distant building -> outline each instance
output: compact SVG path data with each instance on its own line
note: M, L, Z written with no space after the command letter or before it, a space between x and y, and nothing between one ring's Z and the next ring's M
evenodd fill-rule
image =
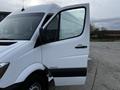
M4 12L0 11L0 23L8 14L9 16L10 12Z
M120 30L105 30L101 31L91 31L91 38L94 39L107 39L116 40L120 40Z

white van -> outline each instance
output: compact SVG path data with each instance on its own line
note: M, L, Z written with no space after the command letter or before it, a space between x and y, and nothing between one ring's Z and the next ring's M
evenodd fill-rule
M50 85L55 84L56 86L71 85L80 85L85 83L87 74L87 67L89 51L89 29L90 25L89 10L89 4L84 4L69 6L62 8L54 4L44 4L46 5L41 5L19 10L11 14L3 20L0 24L0 90L48 90Z

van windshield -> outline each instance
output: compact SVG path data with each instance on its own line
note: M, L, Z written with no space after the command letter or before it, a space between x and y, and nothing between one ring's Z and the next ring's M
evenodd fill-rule
M0 40L30 40L36 29L42 19L44 15L44 13L36 13L32 14L31 13L27 14L23 14L13 15L8 17L1 22L0 23Z

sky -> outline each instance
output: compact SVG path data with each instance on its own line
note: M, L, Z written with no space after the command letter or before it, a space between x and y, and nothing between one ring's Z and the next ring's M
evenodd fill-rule
M15 11L17 9L22 8L23 4L23 1L24 1L25 8L26 7L37 5L44 3L56 3L62 6L64 6L74 4L86 3L90 3L90 10L91 14L90 12L91 16L90 14L92 20L97 20L109 18L120 18L120 10L119 12L120 6L120 0L4 0L0 0L0 11Z

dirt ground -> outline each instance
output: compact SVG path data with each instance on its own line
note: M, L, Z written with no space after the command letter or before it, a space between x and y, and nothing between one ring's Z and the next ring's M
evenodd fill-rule
M78 86L62 87L57 87L56 90L120 90L120 42L92 42L91 45L90 52L90 56L92 60L89 61L88 75L86 83L84 86Z

